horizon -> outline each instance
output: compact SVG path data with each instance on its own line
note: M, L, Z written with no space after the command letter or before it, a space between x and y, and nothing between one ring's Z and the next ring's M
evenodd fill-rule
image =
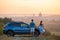
M40 14L0 14L0 18L3 17L3 18L6 17L34 17L32 16L37 17L41 16L44 17L54 16L58 17L56 16L60 16L60 15L54 15L56 14L51 15L45 14L38 15Z

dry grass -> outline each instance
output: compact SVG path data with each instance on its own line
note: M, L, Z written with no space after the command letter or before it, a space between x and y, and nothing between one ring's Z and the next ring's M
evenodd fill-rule
M51 35L53 36L49 35L51 36L45 36L33 37L29 37L25 36L24 38L24 36L20 36L19 34L19 36L11 37L7 37L6 35L2 35L1 37L0 35L0 40L60 40L60 36Z

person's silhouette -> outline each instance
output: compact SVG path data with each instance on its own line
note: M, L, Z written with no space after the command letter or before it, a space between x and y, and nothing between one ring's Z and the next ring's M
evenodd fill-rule
M31 29L31 31L34 35L35 28L35 24L33 18L30 23Z
M45 31L44 26L42 22L41 20L39 26L40 34L44 34Z

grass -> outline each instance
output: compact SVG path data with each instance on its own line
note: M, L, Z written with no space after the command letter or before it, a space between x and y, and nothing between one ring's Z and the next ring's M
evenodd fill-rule
M0 40L60 40L60 36L56 36L55 34L51 35L48 31L47 33L44 34L46 35L41 36L41 35L38 37L33 37L31 36L29 37L25 35L26 36L20 36L20 35L13 37L8 37L5 35L0 35Z
M60 36L51 35L49 36L45 36L33 37L25 37L18 35L20 36L10 37L5 36L7 35L2 35L1 37L0 35L0 40L60 40Z
M50 35L52 34L50 32L46 30L45 34L42 36L41 35L38 37L31 37L33 36L27 37L26 35L24 36L20 36L20 35L13 37L8 37L5 35L0 35L0 40L60 40L60 36L56 36L55 34Z

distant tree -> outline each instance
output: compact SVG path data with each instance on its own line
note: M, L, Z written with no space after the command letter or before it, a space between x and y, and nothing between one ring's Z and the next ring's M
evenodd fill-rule
M5 17L3 20L3 21L6 25L7 22L12 22L12 19L10 18Z
M3 18L0 18L0 23L3 22Z
M0 23L2 23L6 24L8 22L12 22L12 19L10 18L4 17L6 18L0 18Z

